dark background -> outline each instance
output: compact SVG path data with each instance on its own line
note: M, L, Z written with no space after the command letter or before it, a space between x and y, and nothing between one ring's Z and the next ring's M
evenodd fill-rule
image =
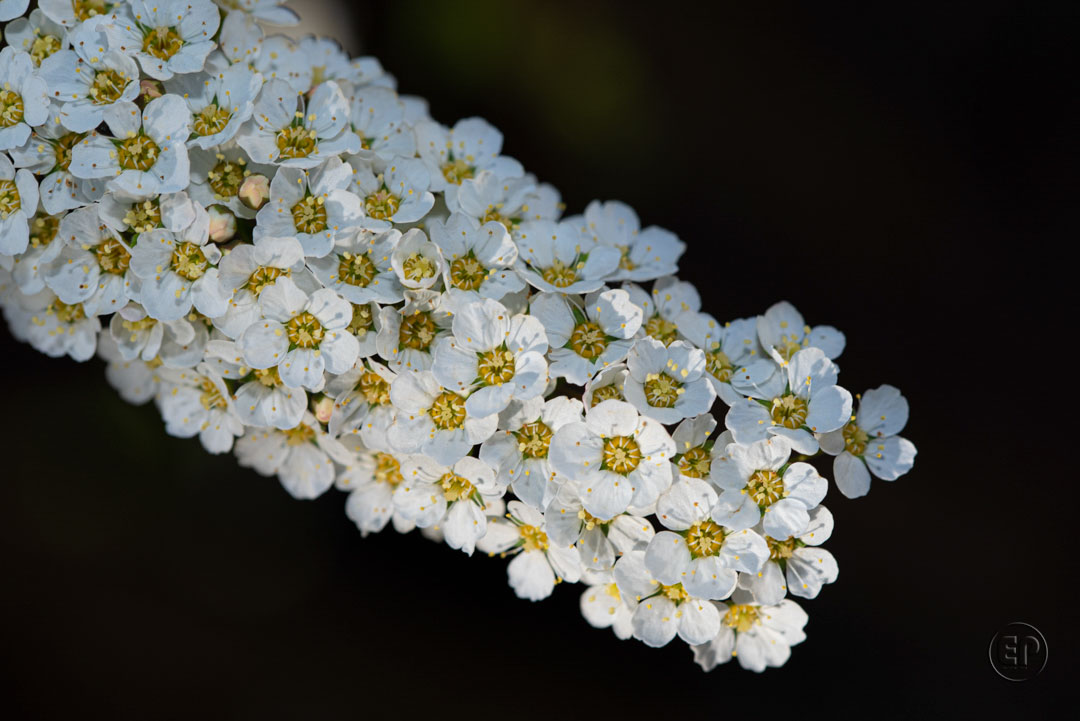
M589 2L437 3L402 0L389 4L359 3L335 25L398 76L400 90L429 98L433 115L444 122L479 114L505 131L505 151L561 190L572 214L593 198L626 200L646 223L669 227L690 244L681 275L700 287L705 308L721 319L753 315L782 297L794 302L810 323L831 323L848 334L840 381L855 393L888 381L905 391L913 412L905 433L920 449L914 471L893 485L875 481L869 496L855 502L829 494L838 527L828 547L840 561L840 579L808 603L808 638L784 668L755 676L732 663L703 675L681 641L657 651L587 627L576 608L581 587L561 587L543 604L517 600L505 582L503 563L389 532L363 539L344 515L341 493L300 504L270 480L163 433L154 407L128 407L106 386L100 364L47 359L3 333L2 470L0 505L0 698L23 719L106 713L114 718L189 717L329 718L385 710L524 717L634 716L662 713L904 716L978 710L988 717L1044 716L1074 673L1073 596L1076 393L1073 261L1077 184L1077 19L1066 3L939 3L932 13L904 4L773 3L752 13L672 3ZM988 666L987 647L996 630L1014 619L1032 623L1045 633L1051 653L1044 674L1026 684L1003 681Z

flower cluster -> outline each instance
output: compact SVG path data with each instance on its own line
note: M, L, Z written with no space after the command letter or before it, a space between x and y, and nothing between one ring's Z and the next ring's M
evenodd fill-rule
M581 612L589 624L657 647L682 638L704 669L733 659L755 671L784 663L808 618L793 598L813 598L838 576L837 562L825 548L834 518L822 503L830 484L811 461L832 454L836 488L848 498L867 494L872 477L892 481L912 468L916 448L900 436L909 412L901 392L886 384L855 399L836 381L845 336L830 326L810 326L784 301L757 317L720 322L701 310L698 291L674 276L685 244L666 229L642 226L634 210L619 202L593 202L579 215L565 215L558 192L503 154L501 133L479 117L446 126L430 118L423 100L397 94L394 80L373 57L350 58L328 39L290 40L263 27L296 22L277 0L43 0L24 18L28 0L0 0L5 45L0 53L0 304L13 334L47 355L104 359L108 381L131 403L155 402L169 435L198 438L209 453L234 452L240 464L277 479L296 498L311 499L335 488L348 494L344 509L363 533L416 530L457 550L507 557L509 584L520 598L543 600L560 581L582 583Z

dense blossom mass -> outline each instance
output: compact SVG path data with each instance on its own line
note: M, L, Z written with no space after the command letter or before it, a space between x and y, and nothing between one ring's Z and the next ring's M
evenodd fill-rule
M363 533L415 530L454 549L508 557L508 582L520 598L543 600L559 582L582 583L581 611L588 624L658 647L680 638L705 670L733 659L754 672L785 663L808 618L796 599L813 599L839 572L826 544L833 526L821 460L831 454L835 489L851 499L868 493L872 477L891 482L912 468L916 448L902 436L909 406L897 389L886 384L855 397L837 382L844 337L835 327L809 325L790 303L779 302L759 316L721 322L703 311L696 289L675 276L685 245L667 229L642 227L634 210L619 202L593 202L579 215L566 215L558 192L502 153L502 134L479 117L445 126L429 117L424 101L396 93L394 80L373 57L349 58L334 42L314 37L295 42L264 28L297 22L278 0L42 0L27 14L28 0L0 0L4 45L0 55L0 305L13 334L49 356L104 359L108 381L131 403L155 402L169 435L198 438L209 453L235 453L240 464L279 481L297 499L344 491L346 513Z

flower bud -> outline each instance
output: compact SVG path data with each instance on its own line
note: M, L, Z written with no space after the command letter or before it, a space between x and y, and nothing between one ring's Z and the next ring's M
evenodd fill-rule
M139 97L144 103L163 96L162 86L158 81L150 79L144 79L140 81L140 88Z
M244 179L237 194L244 205L254 210L258 210L269 201L270 193L270 181L266 176L259 174L253 174Z
M324 396L313 404L313 411L315 416L318 421L325 424L329 422L334 406L334 400L328 397Z
M232 239L235 235L237 230L237 221L235 215L224 206L215 205L208 208L208 213L210 218L209 231L209 239L213 242L218 243L225 242Z

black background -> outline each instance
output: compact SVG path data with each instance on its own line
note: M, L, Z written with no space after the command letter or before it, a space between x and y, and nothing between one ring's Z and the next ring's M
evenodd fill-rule
M436 119L481 115L505 131L505 151L561 190L572 214L593 198L625 200L649 223L669 227L689 243L681 276L699 286L705 308L721 319L755 314L782 297L794 302L810 323L832 323L848 335L840 382L855 392L887 382L902 388L913 408L905 434L920 448L914 471L893 485L875 481L869 496L856 502L829 494L838 527L828 547L840 561L840 579L809 603L808 638L784 668L755 676L733 663L703 675L679 641L657 651L588 627L577 610L580 587L561 587L542 604L517 600L506 584L502 561L462 555L413 535L359 537L336 491L308 504L293 501L277 483L163 433L154 407L128 407L107 388L100 363L51 360L3 335L0 555L0 696L20 719L108 713L113 718L203 717L328 718L385 710L521 717L634 716L695 712L722 717L852 714L879 717L980 710L988 717L1043 716L1073 677L1074 492L1077 403L1072 245L1076 242L1077 20L1065 3L941 3L929 14L906 4L774 4L750 14L670 3L431 3L403 0L390 5L361 3L339 24L398 76L400 90L429 98ZM989 667L987 647L995 631L1014 619L1037 625L1051 649L1045 673L1026 684L1003 681Z

